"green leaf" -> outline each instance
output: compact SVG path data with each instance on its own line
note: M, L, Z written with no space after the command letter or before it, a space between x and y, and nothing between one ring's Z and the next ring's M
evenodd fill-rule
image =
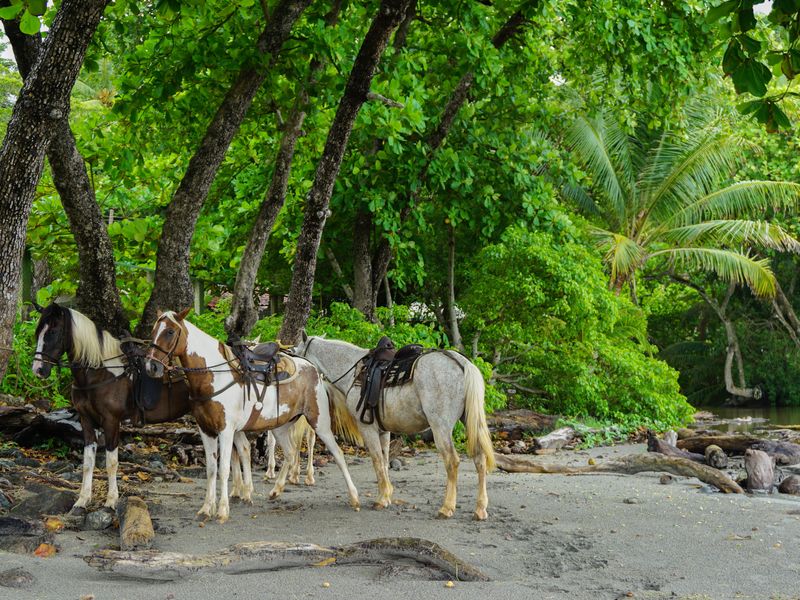
M23 6L20 2L20 4L12 4L11 6L0 8L0 18L8 20L14 19L19 13L22 10Z
M718 6L711 8L706 15L706 23L711 24L717 21L723 17L731 13L739 4L738 0L729 0L724 2Z
M722 65L723 71L726 75L730 75L740 68L746 59L740 44L737 39L733 38L729 42L723 57Z
M28 35L34 35L40 31L41 23L38 17L33 14L27 9L23 14L19 26L21 32Z
M47 0L28 0L28 10L33 14L39 16L43 15L46 12Z
M772 74L768 67L759 61L749 59L741 67L732 73L732 78L737 94L748 92L753 95L760 97L767 93L767 83L772 79Z
M741 114L746 115L756 112L764 103L765 105L765 100L759 99L738 104L736 108Z
M749 36L744 34L737 37L743 49L750 55L756 54L760 51L761 47L761 43Z
M756 24L756 20L752 6L739 10L738 14L739 30L743 33L755 28Z

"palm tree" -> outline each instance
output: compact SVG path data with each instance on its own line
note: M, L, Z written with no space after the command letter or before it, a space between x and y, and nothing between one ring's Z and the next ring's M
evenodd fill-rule
M800 242L778 225L749 217L789 208L795 211L800 195L800 185L789 182L757 181L732 181L747 142L732 133L721 116L687 115L687 126L681 131L642 131L630 135L608 111L594 117L580 116L568 130L566 140L590 181L588 186L567 185L563 193L591 216L591 233L602 250L610 275L610 286L618 292L627 284L636 302L636 273L653 260L663 260L674 280L688 285L689 279L682 273L701 272L712 273L733 285L746 284L758 297L774 297L776 290L776 281L767 259L756 257L752 248L800 252ZM733 355L742 363L735 330L724 313L711 304L724 324L728 337L728 359L726 363L726 386L733 395L753 396L756 392L746 389L740 366L739 387L734 385L730 372ZM711 296L700 293L707 302Z

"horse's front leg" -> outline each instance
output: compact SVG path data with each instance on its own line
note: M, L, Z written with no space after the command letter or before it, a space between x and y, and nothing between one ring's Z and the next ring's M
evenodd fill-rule
M266 472L264 477L267 479L274 479L276 476L276 467L275 452L276 440L271 430L266 433L267 439L267 457L268 463Z
M216 484L218 460L218 440L216 436L212 437L206 434L201 430L200 434L202 439L205 453L207 480L206 494L204 502L200 510L198 511L197 516L206 519L212 517L216 512Z
M389 479L388 470L388 465L384 459L384 454L380 434L376 426L365 426L359 422L359 429L369 452L371 457L378 484L378 496L372 508L381 509L388 507L392 503L393 487Z
M220 495L219 504L217 512L217 522L224 523L228 520L229 516L228 479L230 475L231 459L235 431L231 428L227 428L218 435L219 449L219 465Z
M110 416L104 423L103 427L106 440L106 467L108 482L107 498L104 504L105 508L115 509L119 496L117 481L117 473L119 464L118 455L118 451L120 424L120 420Z
M87 504L91 501L93 477L93 473L95 465L97 443L94 425L89 418L80 415L80 421L83 433L84 439L82 474L82 482L80 492L78 497L70 512L72 514L81 514L85 513Z

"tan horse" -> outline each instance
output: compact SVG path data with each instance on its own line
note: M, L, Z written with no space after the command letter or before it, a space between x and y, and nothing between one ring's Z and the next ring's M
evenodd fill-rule
M456 503L456 489L459 460L451 435L456 422L462 418L465 424L468 454L472 457L478 474L478 491L474 518L480 520L487 519L486 473L494 467L494 455L484 410L484 382L480 371L465 356L449 351L435 351L421 355L415 366L413 381L403 385L386 389L379 419L374 419L372 424L357 423L372 459L378 482L378 497L373 507L383 508L391 504L393 489L388 472L389 464L388 455L390 432L410 434L417 433L430 428L447 470L447 481L444 501L437 516L448 519L454 514ZM367 350L343 341L307 336L303 333L303 342L294 349L300 355L308 358L346 399L346 405L353 417L358 418L359 388L353 386L355 366L367 354Z
M146 372L153 377L161 377L165 369L182 371L187 377L192 413L199 426L205 449L208 481L205 500L197 515L204 517L216 516L221 523L229 518L227 487L234 433L241 431L259 431L272 430L286 457L296 460L296 452L291 430L294 421L302 415L323 442L341 470L346 481L350 505L358 511L360 503L341 450L337 444L332 431L329 400L322 380L315 366L305 359L285 357L294 362L295 374L278 385L271 385L266 389L251 390L244 380L237 361L227 346L205 333L186 319L188 309L179 313L167 312L160 315L152 331L151 342L145 361ZM283 491L292 461L285 459L269 498L275 498ZM218 508L216 498L216 483L218 471L220 478L220 498ZM252 487L251 475L245 472L245 486ZM180 368L171 364L174 357L180 360Z

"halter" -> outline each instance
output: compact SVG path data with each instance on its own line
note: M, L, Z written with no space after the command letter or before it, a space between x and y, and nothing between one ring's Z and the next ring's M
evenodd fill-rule
M178 328L178 334L172 347L168 352L152 340L147 348L154 348L165 354L165 359L163 360L153 357L151 359L159 363L168 371L175 369L176 367L171 364L174 353L180 341L181 335L183 331L183 327L179 325Z

